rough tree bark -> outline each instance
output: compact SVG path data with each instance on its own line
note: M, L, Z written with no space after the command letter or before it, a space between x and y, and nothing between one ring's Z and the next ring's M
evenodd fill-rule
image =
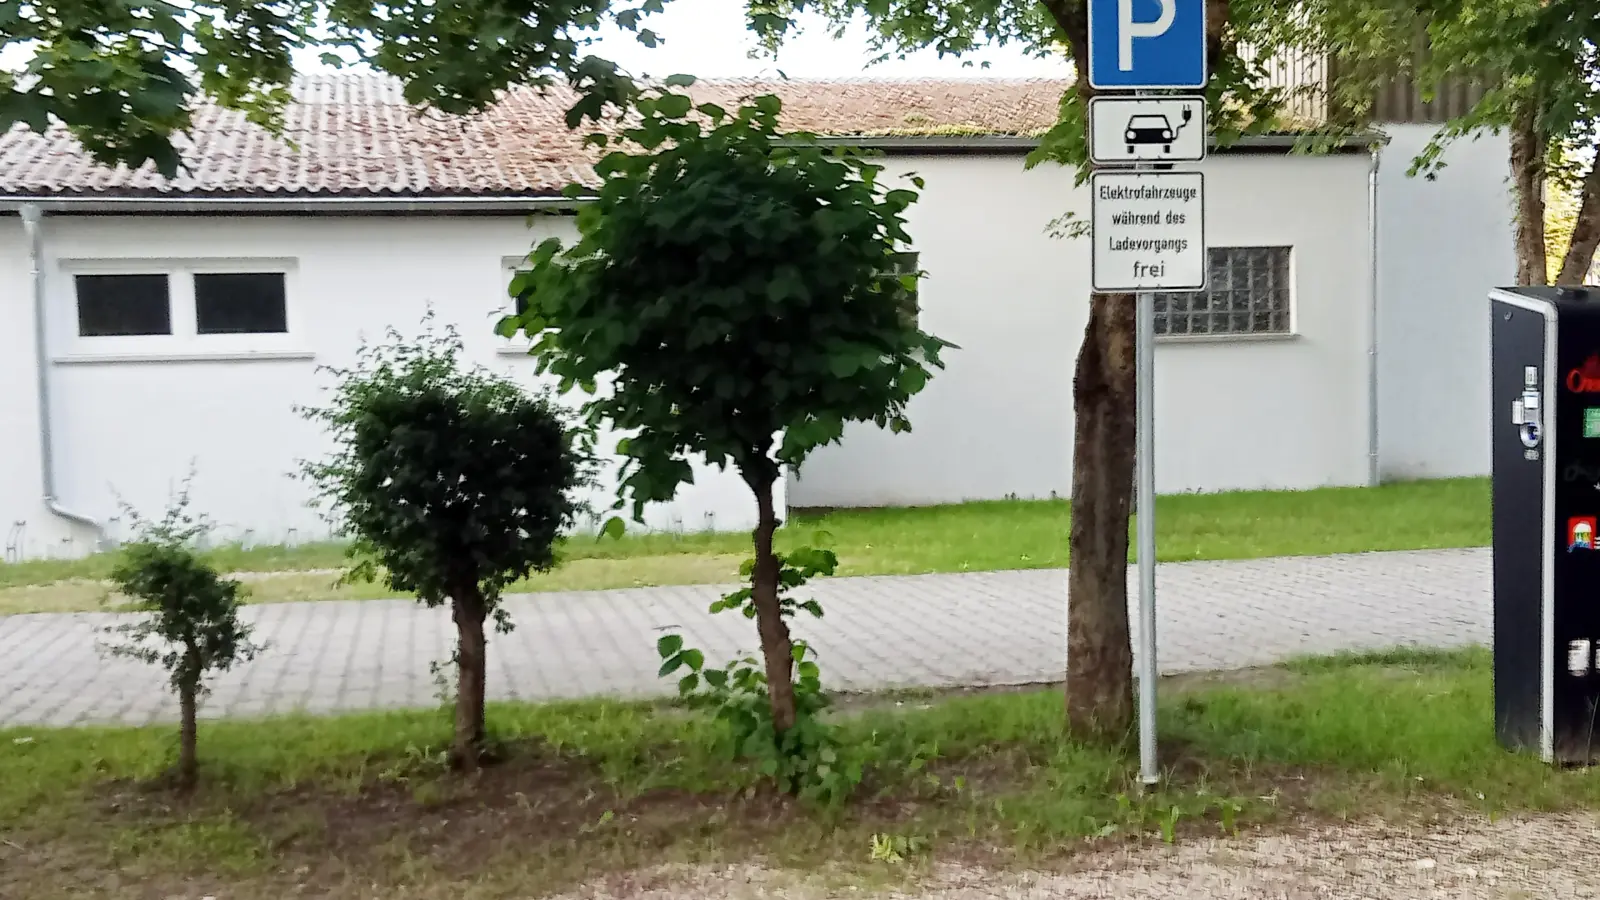
M1089 300L1090 314L1077 361L1073 385L1075 425L1069 546L1068 619L1066 702L1068 725L1075 735L1104 742L1120 742L1128 737L1134 718L1131 635L1127 604L1128 533L1134 487L1136 359L1136 298L1131 295L1092 295ZM1084 0L1043 0L1075 59L1075 92L1085 112L1094 92L1088 81L1087 10ZM1230 0L1206 0L1208 64L1213 68L1224 53L1233 51L1227 34Z
M782 616L778 593L780 568L773 546L774 534L778 524L774 506L773 490L776 474L760 472L746 475L747 482L755 494L758 506L758 523L753 535L755 565L752 574L752 597L768 682L769 703L775 732L781 735L794 726L797 714L793 683L793 645L788 627Z
M1073 458L1068 614L1066 708L1069 727L1074 735L1112 742L1126 738L1134 717L1131 640L1126 591L1130 508L1133 492L1135 449L1135 302L1133 295L1094 295L1074 379L1075 436Z
M1532 110L1517 113L1510 131L1510 158L1516 207L1515 234L1518 285L1542 285L1548 282L1547 258L1545 244L1545 208L1544 197L1545 175L1545 145L1539 133Z
M198 777L197 742L197 702L198 684L185 682L179 689L180 709L180 744L177 776L180 788L187 790L195 787Z
M1593 265L1596 251L1600 246L1600 158L1596 159L1586 177L1580 195L1579 208L1570 244L1557 278L1557 284L1576 285L1584 283Z
M484 626L488 609L475 583L471 588L463 588L452 600L452 616L458 632L457 660L458 680L452 761L459 768L469 770L478 767L485 734L486 639Z

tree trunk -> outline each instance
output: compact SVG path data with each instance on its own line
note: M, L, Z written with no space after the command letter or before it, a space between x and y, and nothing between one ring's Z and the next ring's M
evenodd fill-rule
M459 768L469 770L478 768L485 732L486 637L485 632L486 606L475 584L452 599L452 612L458 635L457 661L458 671L458 689L455 714L455 731L452 755L454 764Z
M1570 243L1557 279L1557 284L1568 285L1584 284L1592 268L1597 248L1600 244L1600 158L1591 164L1590 170L1583 183L1576 220Z
M1092 295L1090 316L1078 358L1074 383L1075 434L1072 471L1066 698L1068 724L1074 736L1114 742L1125 738L1133 720L1133 678L1127 591L1128 540L1135 461L1136 299L1133 295Z
M178 784L184 790L193 789L198 778L197 741L197 686L193 684L184 684L179 690L181 724L180 729L180 742L178 766Z
M796 706L793 683L793 645L788 627L782 616L778 597L779 563L773 549L773 538L777 523L773 498L773 476L758 476L749 480L758 502L758 524L753 534L755 564L752 574L752 594L768 684L770 708L775 731L779 736L794 726L796 719Z
M1544 221L1545 147L1537 129L1537 124L1531 111L1517 113L1510 131L1510 158L1516 206L1516 235L1517 277L1519 285L1543 285L1548 283L1548 276Z

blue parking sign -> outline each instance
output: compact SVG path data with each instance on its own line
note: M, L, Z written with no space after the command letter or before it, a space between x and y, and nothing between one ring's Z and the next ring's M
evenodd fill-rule
M1097 89L1194 89L1206 86L1205 0L1089 0L1088 12L1090 85Z

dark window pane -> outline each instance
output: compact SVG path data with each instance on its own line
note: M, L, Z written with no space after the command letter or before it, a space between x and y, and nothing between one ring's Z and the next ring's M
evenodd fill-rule
M511 295L513 300L515 315L520 316L524 315L527 310L527 300L523 296L517 295ZM513 273L513 278L524 274L529 270L515 270Z
M902 316L911 327L916 327L919 315L919 302L918 291L920 284L920 278L917 286L906 292L903 286L898 287L902 293L900 304ZM919 253L907 251L891 253L891 274L897 276L917 273L919 269Z
M283 333L287 331L284 279L283 273L217 273L194 275L197 332L203 334Z
M81 336L124 336L167 335L171 334L171 322L167 275L162 274L123 274L119 275L75 275L79 330Z

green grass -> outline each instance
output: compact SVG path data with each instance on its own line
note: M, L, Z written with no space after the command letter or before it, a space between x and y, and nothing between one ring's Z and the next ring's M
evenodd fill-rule
M755 856L793 867L864 867L872 835L896 835L927 859L985 857L1032 864L1068 853L1085 838L1160 840L1170 824L1176 838L1318 818L1600 808L1600 780L1502 751L1493 740L1490 656L1478 650L1450 653L1406 651L1300 662L1223 679L1171 680L1164 686L1160 725L1168 781L1152 796L1138 793L1135 761L1122 752L1079 746L1063 733L1061 699L1056 691L1004 692L870 706L839 715L849 745L870 759L867 783L843 809L820 809L767 797L749 767L720 755L717 723L664 705L611 702L493 706L489 720L509 759L475 779L448 774L439 760L449 721L440 710L205 723L201 729L202 789L189 800L152 785L174 750L172 729L13 729L0 735L0 894L45 898L122 872L139 874L147 888L223 886L230 897L270 897L293 881L335 893L346 878L382 893L403 883L415 898L497 895L495 885L535 892L613 871L663 862L732 862ZM6 854L6 847L50 847L49 855Z
M1488 543L1488 486L1481 478L1306 491L1175 495L1158 498L1158 555L1164 562L1478 546ZM780 548L819 543L832 547L841 559L840 575L891 575L1067 566L1068 505L1059 500L982 502L938 507L843 510L820 515L796 515L779 533ZM631 534L618 540L577 537L564 543L562 567L516 586L515 590L578 590L734 581L749 547L748 535L733 533ZM285 574L252 582L255 602L393 596L379 585L334 589L330 576L305 574L305 570L336 569L343 563L343 546L325 543L292 547L219 548L210 555L223 570ZM0 613L92 609L101 606L113 556L103 553L85 559L0 564Z

